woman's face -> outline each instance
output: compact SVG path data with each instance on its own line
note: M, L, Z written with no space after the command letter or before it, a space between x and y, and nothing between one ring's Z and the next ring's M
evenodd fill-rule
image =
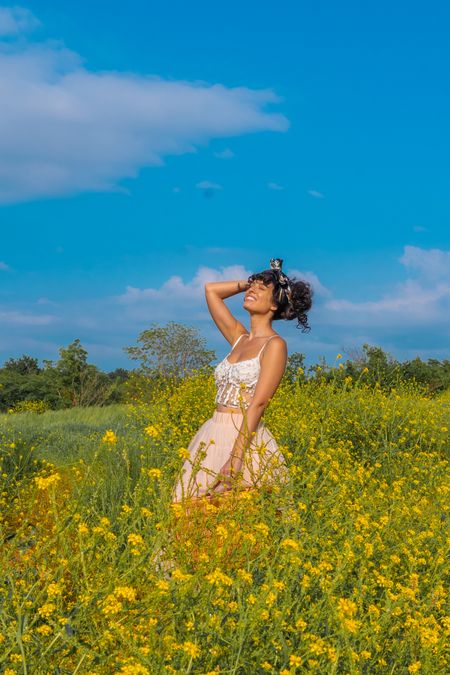
M251 313L266 314L271 311L276 311L277 307L273 299L273 293L274 287L273 282L266 286L261 280L256 279L251 284L250 288L246 291L243 306L246 309Z

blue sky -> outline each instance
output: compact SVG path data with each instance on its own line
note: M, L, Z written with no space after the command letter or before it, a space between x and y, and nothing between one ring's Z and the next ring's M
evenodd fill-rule
M285 270L311 281L315 294L308 335L300 332L291 321L273 324L287 340L290 351L303 351L311 364L322 355L330 362L367 342L379 345L398 358L449 358L450 326L449 140L450 98L448 30L450 7L443 2L417 3L252 2L215 5L207 2L117 3L94 1L88 4L32 2L19 6L0 5L0 188L0 361L26 353L42 358L58 358L58 348L80 337L93 362L106 369L134 365L121 350L152 322L180 321L198 326L220 358L229 347L208 316L201 289L205 280L236 278L267 267L270 257L283 257ZM239 297L229 302L241 320L248 321Z

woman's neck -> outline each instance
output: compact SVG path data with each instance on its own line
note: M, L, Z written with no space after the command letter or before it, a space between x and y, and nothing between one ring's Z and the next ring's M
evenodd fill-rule
M271 335L276 334L272 327L272 321L265 316L253 315L250 322L250 338L267 337Z

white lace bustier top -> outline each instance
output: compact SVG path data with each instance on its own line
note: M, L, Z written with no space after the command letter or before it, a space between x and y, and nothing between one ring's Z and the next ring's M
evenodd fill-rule
M257 356L251 359L248 359L234 363L230 363L228 357L238 342L244 335L249 336L244 333L239 336L229 353L216 367L214 371L214 376L217 389L217 394L215 400L216 404L220 404L229 407L234 407L238 408L242 405L247 408L254 393L259 376L260 370L260 356L263 350L266 345L274 335L270 336L261 349ZM242 402L238 399L242 395ZM240 386L245 384L245 388Z

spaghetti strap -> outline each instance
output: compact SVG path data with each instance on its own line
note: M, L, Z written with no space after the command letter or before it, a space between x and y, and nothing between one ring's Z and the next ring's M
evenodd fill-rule
M262 347L258 354L258 356L259 358L261 354L268 343L272 338L277 336L277 334L273 334L275 335L270 336L266 341Z
M248 335L248 333L242 333L237 339L232 346L231 352L237 344L244 335Z

